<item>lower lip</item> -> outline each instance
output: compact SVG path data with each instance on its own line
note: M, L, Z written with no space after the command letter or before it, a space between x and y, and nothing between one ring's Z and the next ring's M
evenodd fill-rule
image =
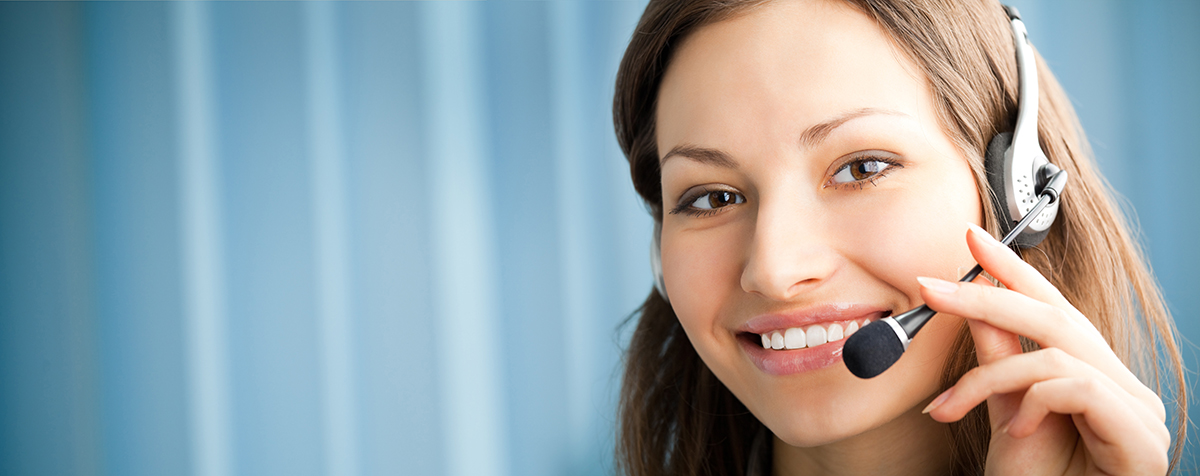
M772 375L787 375L826 368L842 361L842 352L845 341L844 339L827 343L811 348L788 350L778 350L766 349L745 339L738 339L738 341L756 367L765 373Z

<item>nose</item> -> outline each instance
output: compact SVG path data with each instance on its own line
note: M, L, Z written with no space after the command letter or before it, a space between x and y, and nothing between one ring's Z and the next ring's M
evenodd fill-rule
M838 255L832 244L836 241L827 224L829 218L811 207L778 204L773 207L760 207L756 219L754 234L740 281L743 290L777 301L787 301L826 282L837 271Z

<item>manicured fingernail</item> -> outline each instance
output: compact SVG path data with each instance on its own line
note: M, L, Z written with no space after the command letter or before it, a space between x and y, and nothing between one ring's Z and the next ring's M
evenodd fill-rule
M924 415L929 413L944 403L950 396L953 390L953 388L947 390L934 399L922 412Z
M983 241L988 244L995 246L1004 246L999 241L984 229L973 223L968 222L968 224L970 231Z
M958 290L959 286L957 283L950 282L935 278L927 277L918 277L917 279L920 284L927 289L942 294L950 294L954 293Z

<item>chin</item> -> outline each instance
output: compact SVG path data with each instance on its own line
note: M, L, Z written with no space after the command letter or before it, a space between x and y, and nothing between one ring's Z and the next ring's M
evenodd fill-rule
M794 397L781 400L772 398L767 401L743 402L774 435L789 445L797 447L817 447L841 441L867 432L895 419L910 408L900 402L908 399L880 399L878 391L856 389L863 386L874 387L875 382L860 381L842 367L847 381L832 385L828 383L802 391L791 390ZM899 389L898 385L889 385L894 389ZM909 393L901 389L900 394Z
M882 375L871 379L860 379L852 375L841 362L819 370L785 376L769 375L754 369L730 366L723 369L734 373L729 379L718 376L754 415L783 442L794 447L818 447L857 437L893 423L899 423L902 416L919 408L940 389L941 371L945 367L949 343L962 320L945 318L932 323L924 330L924 342L914 342L904 358Z
M814 415L801 409L790 414L769 416L760 420L779 439L790 446L807 448L824 446L854 437L882 425L893 418L877 414L868 414L861 411L831 417L824 415Z

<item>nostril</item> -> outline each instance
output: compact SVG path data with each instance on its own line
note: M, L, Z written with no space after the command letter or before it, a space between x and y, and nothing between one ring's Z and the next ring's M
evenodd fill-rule
M826 284L837 268L836 259L831 259L826 252L790 257L785 253L776 253L771 256L761 257L757 254L751 257L742 272L739 283L743 291L774 301L789 301L801 294Z

